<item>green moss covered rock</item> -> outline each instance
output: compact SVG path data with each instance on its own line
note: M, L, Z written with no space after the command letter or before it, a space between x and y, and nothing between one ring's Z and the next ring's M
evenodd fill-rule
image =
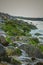
M13 46L9 46L7 47L6 48L6 54L9 56L14 55L14 47Z
M20 56L22 53L22 51L18 48L16 48L14 54L15 55Z
M11 63L15 65L21 65L21 62L18 58L14 57L11 59Z

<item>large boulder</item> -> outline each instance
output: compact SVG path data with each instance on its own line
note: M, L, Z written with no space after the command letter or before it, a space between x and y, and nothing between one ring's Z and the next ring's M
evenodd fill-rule
M22 55L22 51L18 48L16 48L14 54L15 55L19 56Z
M43 56L41 52L38 47L36 47L30 44L24 44L19 47L19 48L24 50L25 52L26 50L26 54L27 52L29 56L32 57L43 58Z
M14 55L14 46L7 46L6 49L6 55L10 56Z
M1 43L0 46L0 56L4 56L5 54L5 49L3 45Z
M15 46L7 46L6 49L6 54L9 56L15 55L20 56L22 53L22 51L18 48L13 47Z
M43 62L39 62L34 65L43 65Z
M0 43L5 46L8 46L9 43L7 42L4 36L0 36Z
M11 62L11 64L16 65L22 65L21 61L16 57L12 57Z

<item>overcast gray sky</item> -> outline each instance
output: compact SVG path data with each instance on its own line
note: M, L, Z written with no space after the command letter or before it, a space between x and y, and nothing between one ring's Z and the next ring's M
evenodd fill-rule
M12 15L21 16L34 17L43 17L43 0L0 0L0 12L3 12L8 13Z

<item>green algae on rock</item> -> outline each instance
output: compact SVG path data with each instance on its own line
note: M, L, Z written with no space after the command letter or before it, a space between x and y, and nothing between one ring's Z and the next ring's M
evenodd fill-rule
M6 49L6 54L9 56L14 55L14 47L12 46L7 46Z
M20 60L18 58L14 57L11 59L11 63L15 65L21 65L22 64Z
M7 46L6 49L6 54L9 56L15 55L20 56L22 53L22 51L18 48L13 47L15 46Z
M23 52L19 49L21 48L16 48L15 51L14 55L20 56L22 53Z
M25 52L26 50L26 52L29 56L30 57L42 58L43 58L43 56L39 48L34 46L35 45L29 44L24 44L20 46L20 49L23 49Z

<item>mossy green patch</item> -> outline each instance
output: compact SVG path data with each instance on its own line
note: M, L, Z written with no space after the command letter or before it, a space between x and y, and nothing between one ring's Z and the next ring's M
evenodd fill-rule
M34 45L38 45L39 41L37 38L29 38L29 43Z
M39 48L41 51L42 53L43 51L43 45L40 45Z

